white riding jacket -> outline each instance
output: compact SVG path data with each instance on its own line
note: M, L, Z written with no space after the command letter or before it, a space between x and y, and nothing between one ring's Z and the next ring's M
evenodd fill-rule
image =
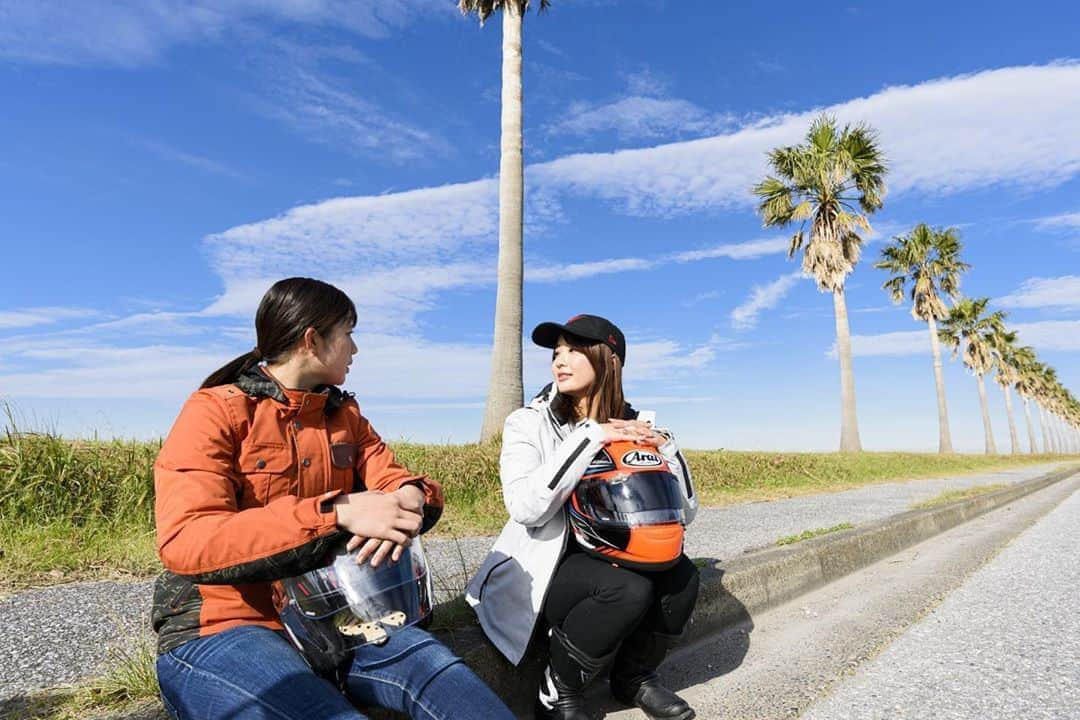
M516 666L523 658L543 605L551 579L566 548L568 533L565 503L604 442L604 430L594 421L588 419L576 425L560 424L549 407L556 390L550 385L527 406L512 413L504 424L500 467L503 495L510 518L480 568L467 585L466 596L488 638ZM658 449L679 481L687 524L694 518L698 505L689 469L673 437Z

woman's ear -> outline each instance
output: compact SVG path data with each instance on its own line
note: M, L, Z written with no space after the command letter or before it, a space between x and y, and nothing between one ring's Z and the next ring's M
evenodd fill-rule
M319 332L314 327L308 327L301 336L300 345L300 349L313 355L317 353L318 349L318 344L321 339Z

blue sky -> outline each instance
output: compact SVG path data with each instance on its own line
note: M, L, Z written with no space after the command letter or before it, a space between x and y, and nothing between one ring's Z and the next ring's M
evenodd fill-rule
M0 0L0 241L0 393L24 426L52 428L66 434L152 438L166 433L182 401L211 370L253 345L252 317L259 298L273 280L293 273L320 277L343 286L359 305L358 355L347 385L384 436L428 442L476 440L486 391L495 285L501 24L460 17L452 0L227 0L70 3ZM525 20L526 326L587 311L612 318L628 334L627 387L635 406L649 407L691 447L833 451L839 441L839 385L831 301L786 258L786 233L762 229L748 188L765 175L767 150L799 141L819 111L876 127L889 160L888 195L848 289L860 427L866 449L937 449L936 409L926 330L879 288L886 277L871 266L884 241L919 222L960 227L970 271L961 284L966 295L989 297L1075 394L1080 382L1080 7L1073 3L821 3L808 13L805 4L554 0L550 11ZM946 363L946 385L956 449L979 452L983 441L974 379L955 361ZM526 343L526 391L547 382L547 353ZM998 447L1009 448L1003 398L989 386Z

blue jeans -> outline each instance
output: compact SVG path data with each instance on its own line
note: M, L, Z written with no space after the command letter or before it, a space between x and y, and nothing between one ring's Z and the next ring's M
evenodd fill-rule
M362 720L366 717L353 705L385 707L405 713L415 720L513 720L513 715L490 689L457 657L427 632L411 626L392 635L385 644L358 647L346 681L346 695L312 671L291 644L278 632L256 626L243 626L188 642L157 659L157 673L163 701L170 716L179 720L242 720L258 718L281 720L336 719Z

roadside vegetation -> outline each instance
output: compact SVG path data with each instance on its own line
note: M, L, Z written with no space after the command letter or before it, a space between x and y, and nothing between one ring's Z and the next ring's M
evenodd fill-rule
M776 541L776 546L782 546L794 544L820 536L854 528L853 524L846 522L827 528L821 528L803 531L802 533L795 535L790 535L782 537Z
M154 547L152 465L161 442L67 440L50 433L23 432L9 426L0 439L0 593L27 586L53 584L88 578L148 577L160 569ZM947 455L900 453L772 453L719 450L686 452L703 506L719 506L841 490L874 483L967 473L1079 457L1056 455ZM440 480L446 489L447 509L433 533L443 538L497 533L506 519L498 477L499 443L464 445L394 444L395 451L406 466Z
M912 505L912 509L920 509L931 508L946 505L957 501L962 500L1003 489L1008 486L1004 484L991 484L955 490L950 490Z

